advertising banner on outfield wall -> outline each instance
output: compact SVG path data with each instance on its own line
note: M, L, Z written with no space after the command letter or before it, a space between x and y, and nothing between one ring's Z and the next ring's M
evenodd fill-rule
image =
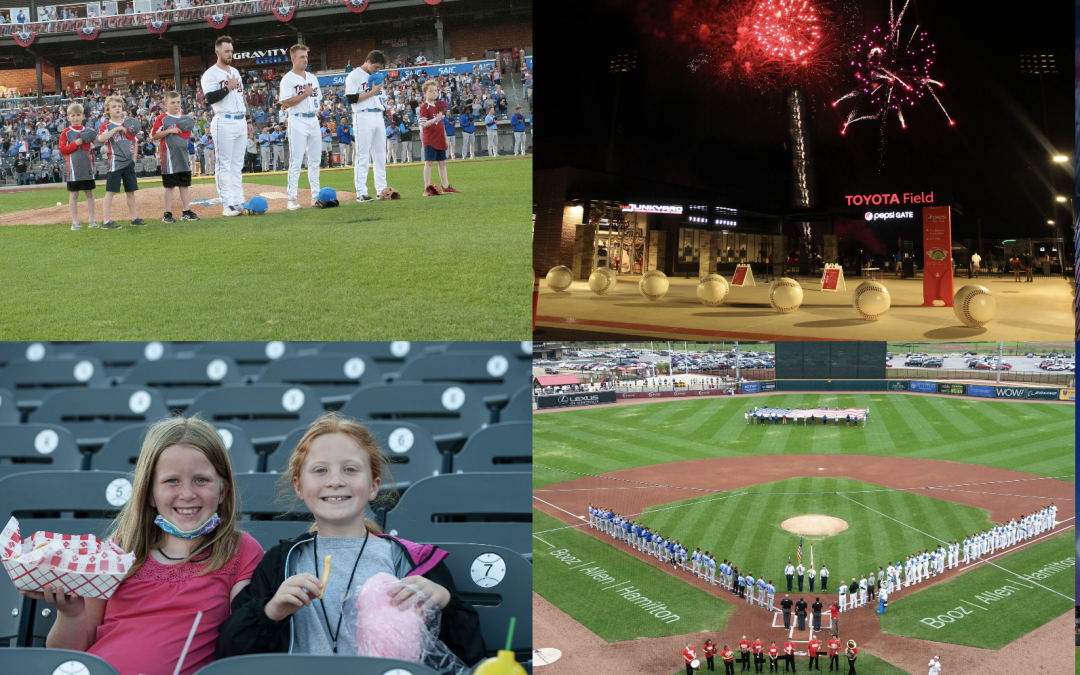
M938 392L940 393L956 395L965 395L967 386L963 384L949 383L938 383Z
M937 393L937 382L910 381L910 390L916 392Z
M762 381L760 383L761 387L761 391L776 391L777 386L775 381Z
M669 398L675 397L684 398L688 397L734 395L734 390L729 388L727 389L691 390L675 391L633 392L619 393L616 397L620 400L630 399Z
M1075 388L1064 388L1060 390L1060 400L1075 401Z
M890 391L905 391L909 390L909 381L897 380L895 381L889 381L887 388Z
M761 382L747 382L742 384L742 388L741 390L743 394L755 393L759 393L761 390Z
M1025 398L1035 400L1059 400L1060 396L1060 390L1057 388L1043 388L1027 387L1025 393Z
M987 385L968 385L968 395L972 396L987 397L994 397L994 387Z
M616 402L616 393L612 391L604 391L600 392L586 392L541 396L537 397L537 408L542 409L565 407L574 407L585 406Z

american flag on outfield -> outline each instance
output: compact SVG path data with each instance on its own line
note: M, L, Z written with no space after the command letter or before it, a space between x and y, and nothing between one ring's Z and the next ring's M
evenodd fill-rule
M802 561L802 539L800 536L800 542L797 551L797 557L800 565Z
M811 415L819 419L824 416L829 419L839 418L844 420L849 415L854 419L861 419L866 416L868 409L849 408L845 409L794 409L772 408L760 408L752 414L770 416L774 414L778 416L785 416L791 419L801 419L810 417Z

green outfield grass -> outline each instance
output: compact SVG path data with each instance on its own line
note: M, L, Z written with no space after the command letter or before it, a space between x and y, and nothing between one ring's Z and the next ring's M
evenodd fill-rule
M1075 406L1019 402L987 401L909 394L779 394L767 397L739 398L719 397L557 412L534 415L534 488L579 477L573 473L596 474L637 467L711 457L794 454L863 454L944 460L989 466L1072 480L1075 472L1074 457ZM752 407L869 407L869 424L866 428L747 425L743 414ZM957 482L958 477L940 476L940 483Z
M738 492L705 496L649 508L638 520L666 537L682 541L690 551L698 547L734 562L742 572L771 579L780 594L787 591L783 570L789 559L794 561L800 537L781 528L781 523L792 516L821 514L843 519L849 528L833 536L803 536L803 564L809 568L811 545L818 570L824 562L830 570L830 594L834 593L840 579L858 578L912 553L937 546L937 541L869 510L873 509L940 538L962 540L966 534L990 528L988 512L918 494L893 490L849 479L820 477L792 479L759 485ZM846 498L835 492L849 493Z
M534 538L533 590L606 641L616 642L645 637L659 637L725 629L734 607L693 586L623 552L605 542L571 528L548 531L564 527L562 522L534 509L533 514L533 532L546 532ZM644 598L664 605L666 609L656 606L651 611L661 614L666 611L673 612L677 620L669 616L657 618L644 603ZM641 597L635 598L617 594L621 588L628 595L637 592ZM559 551L566 562L550 554Z
M883 632L916 638L993 649L998 649L1068 611L1073 605L1075 593L1073 574L1074 557L1074 529L993 561L1014 574L986 565L892 603L881 622ZM1065 595L1065 597L1036 586L1021 575L1031 575L1058 561L1071 561L1073 565L1064 565L1045 578L1037 579L1038 583Z
M354 200L329 211L307 208L298 212L162 224L160 210L143 214L150 223L146 228L71 231L68 225L0 227L0 246L4 260L4 292L0 298L0 339L106 340L117 339L234 340L245 339L326 340L382 339L399 335L416 340L514 340L528 332L531 160L452 162L448 178L465 194L422 199L420 165L391 168L388 181L404 195L404 200L357 205ZM3 195L3 210L36 208L67 200L65 189ZM324 171L322 185L352 191L352 171ZM244 174L244 181L284 187L286 175ZM300 188L307 188L306 174L301 175Z
M1076 671L1078 675L1080 675L1080 648L1077 648L1076 651L1075 664L1076 662Z

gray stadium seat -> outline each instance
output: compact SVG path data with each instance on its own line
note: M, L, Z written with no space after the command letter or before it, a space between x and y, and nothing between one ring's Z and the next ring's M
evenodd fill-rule
M82 468L84 459L71 432L62 426L49 424L0 424L0 478L17 473L48 470L78 470Z
M342 414L366 421L394 420L411 422L426 428L443 451L453 447L459 447L471 433L489 421L490 415L480 396L467 385L432 383L396 382L392 384L368 385L358 389L342 409Z
M510 618L516 617L516 625L510 649L527 659L532 655L532 564L520 554L504 547L483 544L461 543L437 543L435 545L451 554L444 560L452 575L457 592L463 601L473 606L478 612L483 636L490 655L505 647Z
M0 342L0 368L12 362L20 360L33 361L39 361L45 358L53 358L56 352L49 342Z
M305 504L299 501L292 507L292 490L288 490L288 500L283 502L279 498L278 481L283 477L278 474L256 473L235 474L237 494L240 503L241 517L240 527L257 541L267 551L281 540L295 538L307 530L313 520Z
M173 358L143 362L134 367L123 379L124 384L154 387L164 395L167 406L174 409L186 409L197 395L208 389L243 384L244 380L239 366L231 357L209 354L196 354L187 357Z
M436 671L426 666L405 661L390 659L336 655L331 656L268 654L255 654L228 658L216 661L197 671L195 675L295 675L299 673L317 673L321 675L437 675Z
M369 356L362 354L346 354L321 353L283 357L267 366L254 378L257 383L303 384L315 391L323 405L329 409L339 409L348 399L352 392L362 385L382 382L381 368Z
M466 342L449 342L437 347L426 348L425 353L453 353L467 351L484 351L500 353L520 359L531 362L533 354L533 345L531 341L488 341Z
M531 423L532 415L532 389L531 385L527 384L515 392L511 398L510 403L500 411L500 422L527 421Z
M131 481L125 474L117 472L75 471L38 471L16 474L0 479L0 521L6 524L12 515L19 519L20 537L29 537L39 530L62 534L92 534L103 539L112 520L130 497ZM19 595L13 584L0 582L0 644L12 636L19 636L18 646L42 646L56 616L46 603L39 603Z
M486 427L475 432L466 442L461 451L452 457L452 472L457 473L482 472L516 472L532 470L532 423L528 422L507 422Z
M527 557L531 557L531 472L509 473L475 473L451 474L423 479L412 485L393 510L386 514L386 531L416 542L443 541L494 544L512 549Z
M391 460L391 470L399 492L407 489L413 482L442 473L443 459L431 436L423 427L405 422L376 421L363 423L374 435ZM267 459L267 471L273 473L283 473L293 450L308 428L304 426L293 430ZM381 489L390 489L390 483L385 481Z
M271 384L256 384L248 386L234 386L208 390L197 396L186 413L201 412L210 423L229 422L244 428L256 449L262 452L272 451L296 426L310 423L324 412L318 398L312 390L301 385Z
M100 359L105 366L109 377L120 379L137 364L144 361L151 362L170 357L172 353L172 345L167 342L117 342L90 342L74 350L79 356L91 356Z
M271 341L269 342L216 342L206 343L197 347L194 351L197 354L208 355L229 356L239 365L242 375L247 376L253 375L270 363L284 356L294 353L297 349L292 342Z
M111 436L102 448L93 454L90 460L90 469L130 472L133 470L141 450L148 424L135 424L120 429ZM226 444L234 474L258 471L259 458L245 432L241 427L226 423L214 424Z
M83 652L69 650L37 648L26 648L6 651L0 658L5 664L5 672L14 673L53 675L119 675L117 670L104 660L97 656ZM57 670L62 665L66 667L62 670Z
M166 417L169 413L162 396L157 390L147 387L122 385L108 388L80 389L55 392L44 399L39 407L30 414L29 422L60 424L69 429L80 446L101 446L114 434L124 427L134 424L145 424Z
M394 366L404 363L407 359L421 354L428 348L444 346L445 342L394 341L396 342L327 342L319 346L318 353L353 353L366 354L381 365L384 372L395 369Z
M91 357L78 357L33 361L19 360L8 363L0 372L0 387L10 390L15 395L19 408L35 408L40 405L43 398L49 394L62 389L84 389L90 387L102 387L108 384L105 368L99 359Z
M495 410L509 403L510 395L531 380L531 361L521 359L496 351L477 350L428 354L407 361L398 373L397 380L403 382L445 383L456 382L468 385L484 398L485 403ZM498 421L498 413L494 412L491 419L493 423Z
M0 423L5 424L13 424L19 422L21 416L17 406L15 397L11 391L0 388Z

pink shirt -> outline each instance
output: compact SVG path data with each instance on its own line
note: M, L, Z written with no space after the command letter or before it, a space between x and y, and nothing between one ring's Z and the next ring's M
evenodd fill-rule
M197 577L202 565L195 563L164 565L151 558L133 575L124 580L107 602L103 622L97 629L96 643L87 651L106 660L123 675L172 675L197 613L202 610L203 615L185 660L181 674L193 673L214 661L215 645L220 625L230 616L230 591L236 583L250 578L264 554L259 544L245 532L238 553L215 573Z

